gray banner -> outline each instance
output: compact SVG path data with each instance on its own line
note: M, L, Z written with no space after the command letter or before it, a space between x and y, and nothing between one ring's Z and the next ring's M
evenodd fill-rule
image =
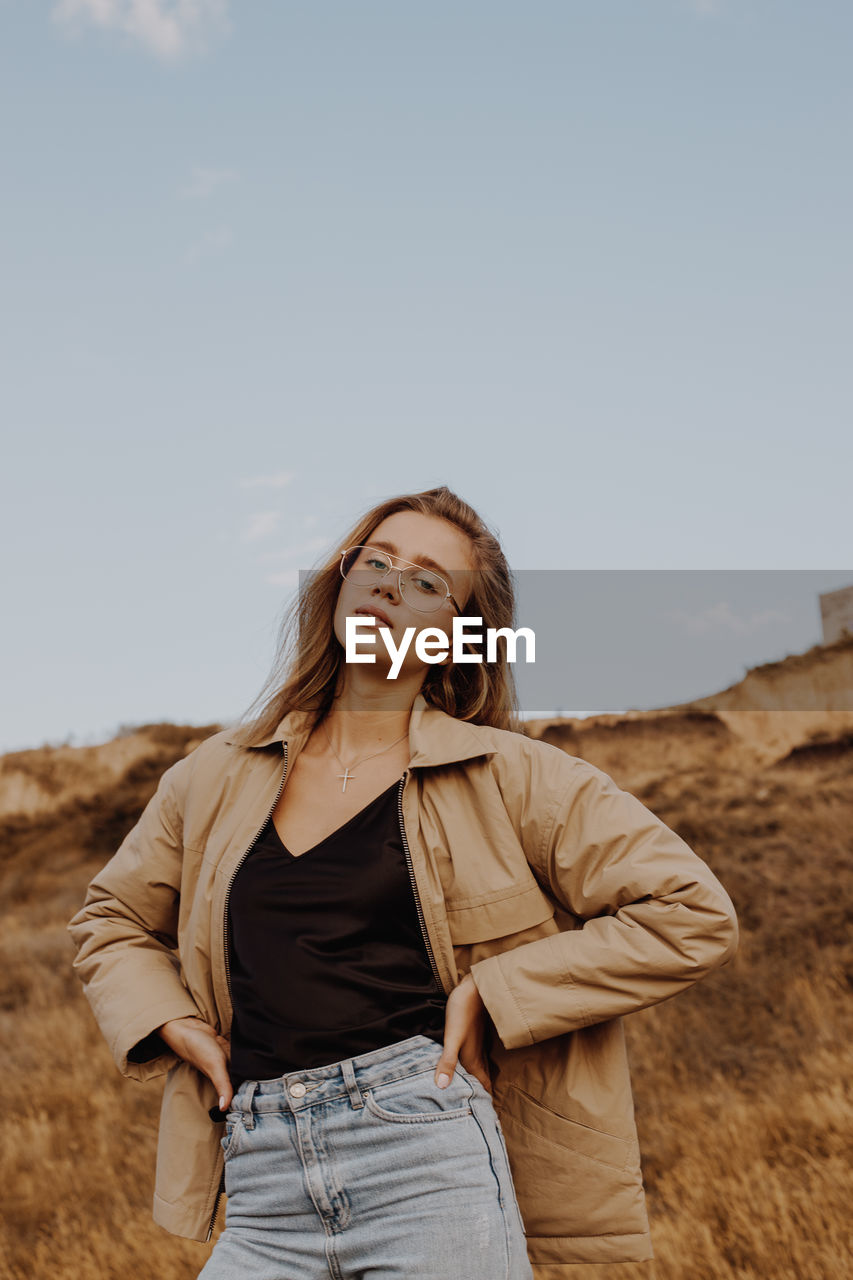
M822 642L820 595L853 583L853 571L771 571L735 570L667 571L517 571L518 621L536 630L536 666L515 666L521 705L526 714L618 712L667 706L716 694L742 681L750 669L808 651ZM757 674L741 690L739 705L807 710L853 708L853 648L835 657L832 674L826 661L813 654L811 675L800 662L798 671Z
M526 644L519 639L514 670L522 713L527 716L580 715L653 709L700 699L740 686L725 698L724 706L799 710L853 710L853 641L846 643L845 633L853 637L853 606L849 620L838 616L837 598L833 602L833 637L841 636L834 649L824 647L820 596L852 586L853 571L805 570L526 570L513 573L517 603L516 628L527 627L535 633L535 663L525 662ZM300 572L300 590L311 580L311 571ZM807 655L770 671L792 655Z

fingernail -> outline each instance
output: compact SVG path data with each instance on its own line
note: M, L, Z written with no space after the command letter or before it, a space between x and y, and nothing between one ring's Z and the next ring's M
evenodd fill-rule
M440 1073L437 1078L437 1083L440 1088L445 1088L449 1085L450 1081L450 1077L445 1073Z
M220 1110L225 1110L225 1096L221 1095L219 1098L219 1106Z

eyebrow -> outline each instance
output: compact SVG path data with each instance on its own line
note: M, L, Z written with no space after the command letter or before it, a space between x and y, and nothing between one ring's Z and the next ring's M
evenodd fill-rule
M417 562L405 561L408 564L431 569L443 576L448 582L451 588L454 588L454 583L450 572L428 556L420 556ZM387 541L381 540L372 540L368 545L388 551L397 558L405 560L399 553L395 545Z

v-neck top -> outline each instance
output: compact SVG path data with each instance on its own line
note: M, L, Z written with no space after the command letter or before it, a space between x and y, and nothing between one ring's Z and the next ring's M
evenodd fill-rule
M398 810L399 780L306 853L294 857L286 848L270 818L233 880L228 909L228 951L233 1007L230 1074L235 1088L246 1079L272 1079L290 1071L326 1065L421 1033L442 1043L446 996L434 978L422 934L402 842Z

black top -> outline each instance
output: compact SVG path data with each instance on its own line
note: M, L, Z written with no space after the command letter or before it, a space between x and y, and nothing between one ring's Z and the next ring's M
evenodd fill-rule
M233 880L228 911L228 952L233 1004L230 1074L235 1090L244 1079L272 1079L290 1071L319 1066L357 1055L421 1033L443 1043L446 996L434 979L420 927L402 842L398 811L399 782L393 784L351 819L304 854L295 857L285 848L270 818Z

